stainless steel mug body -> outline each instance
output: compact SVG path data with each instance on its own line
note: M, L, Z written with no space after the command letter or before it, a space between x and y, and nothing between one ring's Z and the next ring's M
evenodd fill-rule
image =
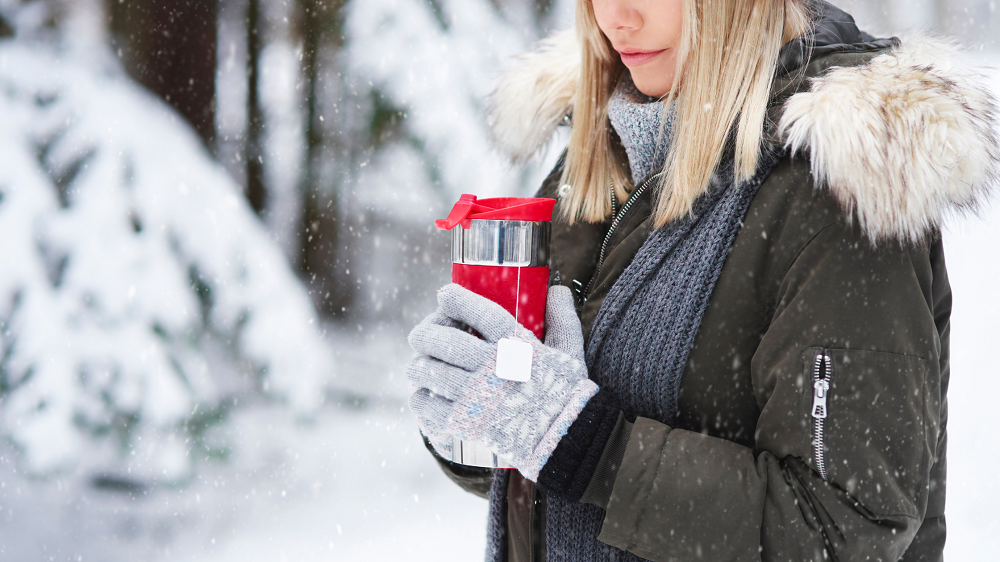
M544 334L544 313L549 279L548 256L551 223L546 221L527 221L471 219L468 229L460 226L453 229L452 259L453 263L453 281L500 304L540 340ZM483 444L453 438L453 462L471 466L495 468L513 468Z

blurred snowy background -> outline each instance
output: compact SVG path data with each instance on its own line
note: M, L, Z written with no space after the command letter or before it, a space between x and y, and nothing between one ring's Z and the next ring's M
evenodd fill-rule
M0 0L0 561L132 561L477 560L484 550L485 502L462 492L443 477L423 448L406 404L406 331L433 307L433 290L448 280L447 237L431 227L461 193L530 195L561 149L558 141L526 169L510 170L490 149L482 114L484 99L505 62L551 30L571 25L574 0ZM1000 338L1000 207L994 205L981 219L953 221L945 237L955 297L949 460L949 559L990 560L1000 551L1000 491L994 469L1000 459L1000 429L994 421L1000 374L993 352ZM957 36L981 64L1000 65L1000 14L993 0L841 1L865 28L880 35L932 31ZM992 71L992 82L1000 93L1000 73Z

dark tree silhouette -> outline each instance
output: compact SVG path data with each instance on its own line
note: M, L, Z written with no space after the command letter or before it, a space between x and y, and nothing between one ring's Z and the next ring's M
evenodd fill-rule
M175 107L195 128L209 148L213 145L215 129L215 86L218 0L121 1L107 0L107 6L114 45L122 58L126 68L134 78Z
M261 11L261 0L247 0L246 30L247 46L247 123L245 155L246 161L246 195L253 209L260 215L267 207L267 191L264 175L264 150L263 141L264 116L260 98L261 54L263 46L263 19Z
M323 26L323 17L327 16L325 3L321 0L299 0L301 15L301 29L303 48L302 72L306 87L305 95L306 107L306 151L301 182L301 195L303 199L303 211L300 247L300 264L304 270L308 270L311 263L315 245L312 238L318 237L319 206L318 195L320 161L324 139L322 124L319 119L319 52L322 46Z
M330 175L322 173L323 155L339 152L340 137L328 133L321 114L324 93L322 87L323 75L321 65L325 54L335 53L343 44L342 27L342 9L347 0L298 0L302 46L302 76L305 86L305 152L300 188L302 204L299 268L314 287L318 306L328 314L339 314L344 306L350 302L353 287L338 280L336 269L340 240L340 209L336 185L323 185L331 180Z

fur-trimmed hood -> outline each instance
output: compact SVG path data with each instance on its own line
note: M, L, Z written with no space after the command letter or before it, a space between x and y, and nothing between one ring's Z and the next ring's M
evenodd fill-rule
M904 44L884 42L885 49L863 64L817 71L771 115L777 123L777 138L792 153L807 152L816 185L830 189L846 211L855 218L871 240L918 241L954 212L975 208L986 199L1000 172L997 103L981 72L961 61L954 46L939 40L924 38ZM580 50L574 33L567 30L542 41L535 52L523 56L504 75L492 98L489 121L496 146L516 163L528 159L548 142L557 126L572 112L579 78ZM826 48L813 51L813 62L837 49Z

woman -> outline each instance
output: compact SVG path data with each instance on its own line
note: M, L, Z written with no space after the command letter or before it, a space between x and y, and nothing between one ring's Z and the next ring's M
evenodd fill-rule
M494 96L493 126L498 141L516 160L531 156L566 115L573 121L570 147L538 195L558 198L551 257L553 276L543 345L494 304L453 285L439 292L439 310L414 329L409 340L419 354L407 370L417 389L410 402L430 443L447 454L445 434L485 442L519 470L492 473L439 461L453 480L490 498L490 560L939 560L943 551L950 294L939 229L943 214L977 205L997 173L996 105L975 74L959 67L944 44L877 40L857 29L851 17L826 3L800 0L579 0L576 36L557 36L511 71ZM494 374L499 339L528 341L534 351L529 383L500 381ZM463 332L462 323L480 332L482 340Z

